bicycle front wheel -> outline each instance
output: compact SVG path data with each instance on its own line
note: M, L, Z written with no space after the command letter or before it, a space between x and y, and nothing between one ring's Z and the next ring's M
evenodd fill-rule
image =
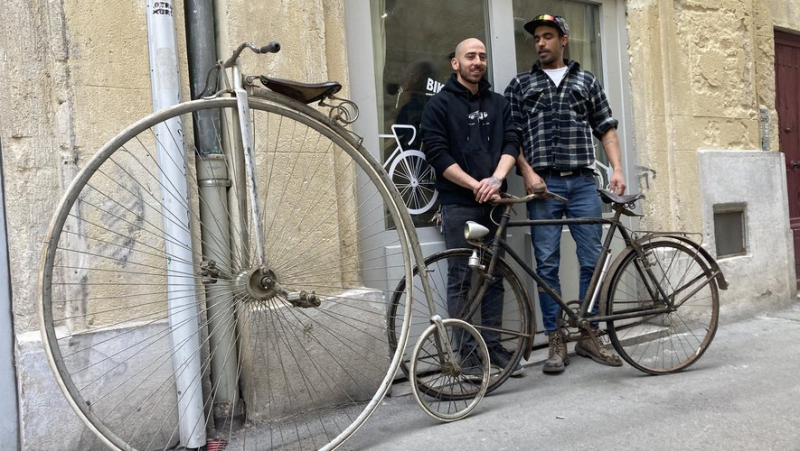
M399 283L392 298L388 319L389 341L393 348L399 346L399 337L407 325L403 323L405 311L410 304L414 311L409 333L409 343L417 342L430 323L431 316L438 313L443 319L451 316L448 312L448 297L461 297L467 305L481 301L474 299L484 279L478 270L467 267L468 276L448 281L448 271L451 266L465 265L473 250L464 248L447 250L427 257L424 262L427 269L431 291L431 299L426 299L417 267L411 284L414 299L409 303L406 290L409 284L404 279ZM506 366L500 366L493 362L487 393L491 392L508 379L526 352L533 336L534 320L527 293L513 269L502 258L497 261L495 273L496 281L495 295L501 292L502 306L500 322L483 321L481 307L472 318L458 317L476 328L486 340L490 355L502 348L510 355ZM435 398L448 399L455 394L449 391L440 391L435 384L422 386L423 392ZM400 367L410 380L410 362L412 358L410 351L405 353ZM478 250L482 265L488 268L491 258L490 252ZM466 390L461 395L468 397L474 394ZM492 302L491 295L487 295L483 301ZM418 364L418 369L425 366Z
M50 226L40 275L42 335L57 380L76 412L104 443L116 448L146 450L226 446L231 449L328 449L342 443L368 418L390 386L402 354L386 345L386 287L411 274L407 236L400 208L404 208L384 171L355 140L315 109L270 93L250 98L250 126L261 216L254 219L245 186L236 182L241 162L217 152L241 142L235 98L187 102L142 119L109 142L83 168L65 195ZM193 136L211 133L212 155L198 155ZM406 331L400 331L398 342L405 345Z
M680 243L665 240L643 243L641 255L631 248L620 257L621 261L610 282L606 307L608 315L627 314L636 317L608 322L609 337L614 347L623 359L636 368L649 374L663 374L683 370L697 361L707 349L715 334L718 323L719 306L718 291L714 276L707 263L698 252ZM654 314L649 311L667 308L667 313Z

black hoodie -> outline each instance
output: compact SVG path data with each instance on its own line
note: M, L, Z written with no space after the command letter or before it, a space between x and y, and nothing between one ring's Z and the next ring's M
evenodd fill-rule
M479 181L493 175L502 155L510 155L516 159L519 153L519 140L507 100L501 95L491 91L489 82L484 79L480 81L477 94L473 95L468 89L457 81L456 74L452 74L444 88L427 103L422 114L421 128L422 150L425 154L427 162L434 168L436 175L436 186L441 204L476 205L475 196L471 190L462 187L446 179L442 173L454 163L475 179ZM504 180L501 190L506 191L507 185Z

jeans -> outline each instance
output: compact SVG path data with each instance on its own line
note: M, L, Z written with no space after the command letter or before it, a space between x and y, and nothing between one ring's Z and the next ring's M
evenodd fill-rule
M528 203L529 219L554 219L584 217L602 217L601 201L597 193L597 185L593 175L580 173L563 177L551 175L544 179L549 190L568 199L566 204L553 199L533 200ZM561 287L559 278L561 225L552 226L531 226L531 232L538 275L561 297ZM601 251L602 225L598 224L569 225L570 232L576 243L576 251L580 269L580 283L579 287L580 299L584 299ZM560 307L551 296L539 288L539 297L544 327L547 333L557 331L557 319ZM599 307L596 303L590 314L597 314Z
M488 228L490 232L485 239L491 241L498 227L490 219L491 205L474 205L476 206L453 205L442 205L442 223L446 249L461 248L471 248L464 235L464 226L467 221L474 221ZM463 318L467 296L470 290L472 270L468 266L468 258L449 258L448 263L447 300L448 315L452 318ZM499 279L491 283L488 290L481 302L480 313L482 326L500 328L502 324L502 316L504 296L503 281ZM466 335L466 340L463 344L460 337L454 337L454 346L464 354L474 350L476 344L470 335ZM500 345L500 333L481 330L481 333L489 349Z

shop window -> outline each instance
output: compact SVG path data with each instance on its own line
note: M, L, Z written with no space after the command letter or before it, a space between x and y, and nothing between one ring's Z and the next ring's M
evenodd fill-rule
M451 55L459 42L470 37L477 37L489 46L487 1L439 0L416 1L406 0L381 0L371 2L374 59L381 148L380 156L407 203L417 227L434 226L432 219L438 208L437 202L428 202L432 193L411 183L425 183L431 171L421 155L419 127L423 109L428 100L442 88L452 72Z

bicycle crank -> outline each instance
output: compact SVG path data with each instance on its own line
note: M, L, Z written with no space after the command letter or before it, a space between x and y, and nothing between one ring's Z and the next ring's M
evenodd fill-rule
M558 320L558 325L563 331L564 338L568 341L575 341L581 338L581 333L580 326L573 317L570 316L565 310L561 309L560 312L560 316ZM573 313L578 314L581 306L581 302L576 300L567 302L566 304Z

